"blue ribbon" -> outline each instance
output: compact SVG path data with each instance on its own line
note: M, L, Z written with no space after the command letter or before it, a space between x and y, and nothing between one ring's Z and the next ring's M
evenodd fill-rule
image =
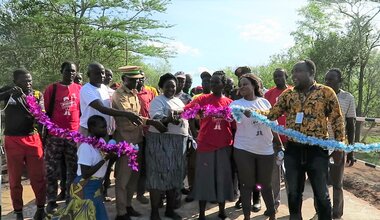
M292 129L286 128L280 125L278 125L273 121L267 119L267 117L262 115L251 109L240 106L234 105L236 106L231 106L231 111L234 118L238 123L242 120L243 112L247 110L251 112L251 117L259 121L264 124L270 128L274 131L280 134L285 135L300 143L312 145L317 145L327 150L338 150L348 152L354 151L371 152L376 151L380 151L380 143L366 144L360 143L356 143L352 145L347 145L341 142L334 140L329 139L327 140L316 138L317 137L308 136L298 131Z

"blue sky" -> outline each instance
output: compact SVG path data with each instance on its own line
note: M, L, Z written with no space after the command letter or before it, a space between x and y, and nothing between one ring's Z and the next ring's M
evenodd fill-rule
M180 70L193 75L195 80L194 86L200 83L199 74L204 70L213 71L227 67L235 67L243 65L258 65L267 63L271 55L281 52L293 45L293 39L290 33L296 29L296 21L301 19L297 14L297 9L307 4L307 0L173 0L169 6L166 13L154 17L170 24L176 25L172 28L161 31L164 35L173 38L166 43L172 50L177 52L177 56L169 60L173 73ZM147 61L154 64L154 58Z

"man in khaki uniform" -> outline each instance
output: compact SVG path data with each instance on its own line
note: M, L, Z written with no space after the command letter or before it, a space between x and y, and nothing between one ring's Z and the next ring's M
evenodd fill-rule
M129 220L131 216L136 217L142 215L134 210L131 202L133 195L136 190L139 176L139 172L133 171L128 165L129 158L125 155L116 160L115 179L116 177L115 184L116 203L117 215L116 220ZM141 67L135 66L125 66L119 68L119 71L123 72L122 77L123 85L114 92L112 99L112 107L119 110L130 111L139 115L141 107L139 99L137 95L138 91L136 89L138 81L139 80L144 77L140 72ZM122 141L126 141L129 143L142 146L143 142L143 127L142 125L136 126L129 120L127 118L119 117L115 117L116 129L114 133L114 137L117 142ZM143 125L150 125L151 125L164 132L166 128L158 121L153 121L143 117ZM142 158L140 154L138 158Z

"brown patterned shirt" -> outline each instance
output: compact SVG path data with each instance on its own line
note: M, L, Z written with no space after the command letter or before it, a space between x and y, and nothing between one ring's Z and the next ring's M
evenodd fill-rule
M327 125L329 120L331 122L333 133L334 131L334 136L337 141L344 141L345 135L344 120L336 94L331 88L321 84L314 83L307 94L302 93L293 88L291 88L283 92L276 103L267 115L268 119L275 120L285 113L287 116L286 127L301 132L306 135L326 139L328 138L328 129ZM297 113L303 113L303 118L302 123L296 123L296 119Z

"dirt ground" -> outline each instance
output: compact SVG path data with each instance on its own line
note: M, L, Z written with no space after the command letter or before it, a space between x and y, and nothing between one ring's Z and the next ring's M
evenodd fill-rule
M353 167L346 168L345 171L344 182L344 186L345 190L349 191L358 197L368 202L372 205L380 209L380 170L376 169L366 166L362 163L356 163ZM368 134L370 136L380 136L380 126L378 123L375 127L371 128ZM362 131L362 135L368 132L369 125L367 122L365 127L363 125Z
M352 193L356 196L368 202L372 205L379 209L380 209L380 171L370 167L365 166L363 163L355 163L354 167L349 167L345 169L344 184L344 189Z
M343 219L347 220L368 219L380 219L380 191L380 170L366 166L362 163L358 162L352 167L346 167L344 180L345 198L345 212ZM12 209L10 201L9 186L6 182L1 188L2 210L2 215L1 219L13 219ZM35 210L33 199L34 196L27 179L23 181L24 189L24 201L27 205L23 215L26 217L31 217ZM312 198L312 193L309 185L307 182L304 195L303 215L304 219L309 219L315 214ZM193 202L185 205L179 211L181 215L187 219L196 219L198 210L197 203ZM286 196L284 188L281 191L283 204L280 206L278 219L288 219L288 214ZM242 215L241 210L235 210L233 207L234 203L227 203L227 212L231 219L242 219ZM139 211L145 214L139 219L149 219L148 214L150 209L150 205L141 205L134 200L134 203ZM217 219L217 207L210 205L207 213L210 219ZM112 220L115 216L115 209L114 211L115 201L111 203L107 203L107 209ZM252 217L257 220L266 219L262 214L264 210L256 214L252 213ZM371 135L380 135L380 126L377 126L371 130ZM330 196L332 196L331 186L330 188Z
M345 203L343 220L379 220L380 212L380 171L366 166L360 163L356 163L353 167L345 168L345 178L344 185L345 189L344 196ZM24 201L26 205L24 211L24 215L28 220L32 217L35 211L34 199L34 195L28 180L23 180L24 190ZM307 180L305 190L303 197L303 205L302 209L304 219L310 219L315 213L312 190ZM10 201L9 188L8 184L3 184L2 189L2 215L1 219L14 219L12 212L12 207ZM198 210L198 206L196 202L190 203L183 203L183 206L177 211L186 219L197 219ZM290 218L287 205L286 192L282 184L281 196L282 200L277 218L283 220ZM144 213L142 217L132 219L139 220L149 220L150 204L142 205L134 199L133 205L139 212ZM227 213L230 219L242 219L242 211L233 208L234 202L226 203ZM217 205L209 204L206 214L210 220L217 220ZM105 203L110 219L114 219L116 215L115 208L115 201ZM252 219L261 220L267 219L263 214L265 207L258 213L252 213ZM111 196L115 197L113 187L110 190ZM163 216L164 209L161 209L161 215ZM332 197L332 189L330 186L330 194ZM62 202L59 206L63 206Z

